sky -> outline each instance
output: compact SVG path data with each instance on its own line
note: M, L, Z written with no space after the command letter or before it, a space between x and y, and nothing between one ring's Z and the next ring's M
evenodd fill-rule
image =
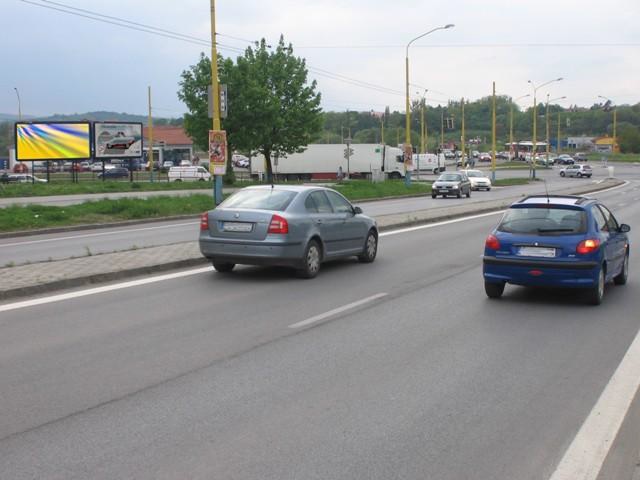
M554 104L592 106L603 95L617 104L634 104L640 102L640 0L534 0L360 1L328 0L216 0L219 53L235 59L249 43L263 38L274 45L281 34L293 45L295 55L306 58L310 79L316 79L325 111L383 111L387 105L391 110L405 111L405 46L415 37L449 23L453 28L438 30L414 42L409 49L411 98L425 97L429 105L445 104L449 100L476 99L490 95L495 81L497 94L516 98L530 94L517 102L523 109L532 104L535 85L538 101L566 96ZM187 110L177 97L181 72L198 61L200 51L210 55L210 0L0 0L0 66L0 113L18 113L18 88L23 115L41 116L102 110L140 114L148 113L147 90L151 86L154 117L179 117ZM190 42L160 36L61 12L64 5L196 38ZM564 80L538 87L561 76Z

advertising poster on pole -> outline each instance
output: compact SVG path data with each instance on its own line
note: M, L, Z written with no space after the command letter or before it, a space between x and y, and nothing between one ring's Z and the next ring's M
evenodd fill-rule
M214 175L224 175L226 172L227 144L226 131L220 130L209 130L209 148L210 172Z
M413 158L413 148L411 144L405 144L403 149L404 151L404 160L405 170L408 171L413 171L414 169Z

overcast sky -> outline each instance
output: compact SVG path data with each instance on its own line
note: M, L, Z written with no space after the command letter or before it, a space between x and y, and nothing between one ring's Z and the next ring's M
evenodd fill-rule
M360 1L250 0L217 0L216 9L221 54L235 58L248 41L264 38L274 44L281 33L293 45L295 54L305 58L321 93L324 110L382 111L385 106L404 112L405 46L413 37L452 22L456 27L435 32L410 46L411 96L422 95L426 87L428 103L434 105L462 97L473 99L489 95L494 80L498 93L517 97L533 92L528 79L538 86L558 76L565 80L538 89L538 100L566 96L561 105L589 106L598 101L598 95L605 95L620 105L640 102L640 0L535 0ZM0 113L17 113L16 86L21 96L23 114L42 115L103 110L141 114L147 112L147 85L152 89L155 116L179 117L186 109L176 96L181 71L197 61L200 51L211 52L208 46L149 34L34 5L46 5L57 8L62 4L202 39L210 39L209 0L56 0L57 4L40 0L0 0L0 66ZM532 97L518 101L523 108L532 103Z

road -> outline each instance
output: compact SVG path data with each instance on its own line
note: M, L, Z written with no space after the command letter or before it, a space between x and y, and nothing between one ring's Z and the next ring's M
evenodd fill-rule
M640 239L640 208L629 198L640 190L637 182L599 195L621 221L632 225L630 280L624 288L608 285L602 307L585 306L578 293L508 287L502 300L488 301L482 287L480 258L485 237L500 216L496 214L408 231L385 232L381 237L379 257L373 265L347 261L326 265L315 280L297 280L285 269L240 267L230 275L217 274L208 267L150 279L137 286L112 285L113 290L82 296L83 290L70 292L70 298L39 305L3 306L0 327L0 478L23 479L298 479L547 479L610 379L640 327L640 270L633 259Z
M120 227L24 237L0 239L0 265L18 265L26 263L68 258L101 253L190 241L196 239L198 220L188 220L151 223L126 227ZM414 211L447 205L463 204L468 202L511 197L520 194L544 193L544 186L539 184L532 185L496 188L489 192L473 192L471 199L440 198L433 200L429 197L424 197L373 202L358 202L366 214L374 216ZM559 177L557 170L539 170L539 175L546 179L548 190L563 193L564 186L571 185L588 184L607 176L606 169L594 167L594 177L590 179L564 179ZM619 166L615 173L619 178L640 180L640 168L631 166ZM527 175L527 171L519 170L511 170L498 172L498 178L521 177Z

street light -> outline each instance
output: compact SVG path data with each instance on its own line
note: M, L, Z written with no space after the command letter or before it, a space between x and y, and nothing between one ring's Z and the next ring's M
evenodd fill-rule
M550 127L549 108L550 102L558 100L566 99L566 96L559 97L549 100L549 94L547 94L546 106L545 109L546 131L546 165L548 166L549 162L550 144L549 146L550 140L550 135L549 131ZM560 141L558 136L557 142Z
M21 108L21 102L19 92L16 86L14 89L16 93L18 101L18 118L20 122L22 121Z
M530 97L530 94L526 94L519 97L514 100L513 99L511 100L510 109L510 159L508 160L512 160L511 158L511 154L513 151L513 109L514 103L515 103L519 100L528 97Z
M536 179L536 159L535 155L537 147L536 143L537 129L537 111L536 94L538 89L549 84L563 80L560 76L559 78L551 80L540 85L536 87L534 83L530 80L527 82L530 83L533 89L533 133L532 156L532 178Z
M615 153L616 138L617 116L617 108L618 107L614 106L613 115L613 135L612 142L611 153ZM606 97L599 95L598 96L598 97L606 100L611 104L615 103L610 99Z
M409 85L409 58L408 54L410 45L417 40L439 30L448 29L454 27L454 24L447 24L447 25L435 28L416 37L409 42L406 46L405 63L406 85L406 127L404 152L405 174L405 183L408 187L411 182L410 173L407 168L411 160L412 156L410 118L410 108Z

